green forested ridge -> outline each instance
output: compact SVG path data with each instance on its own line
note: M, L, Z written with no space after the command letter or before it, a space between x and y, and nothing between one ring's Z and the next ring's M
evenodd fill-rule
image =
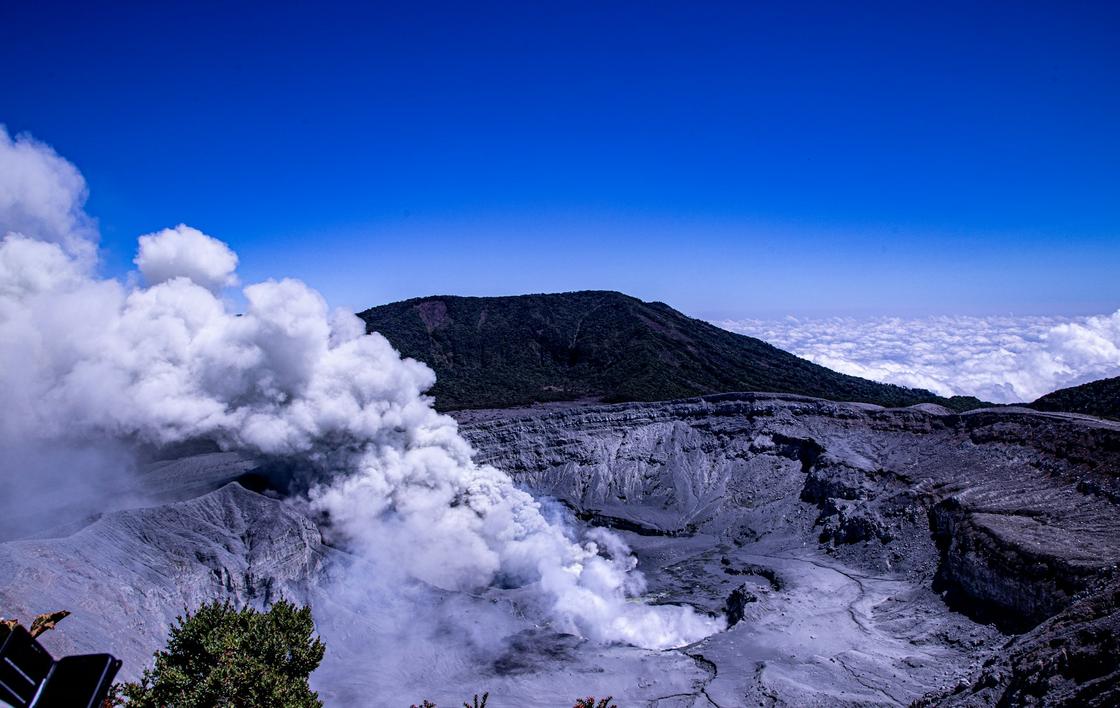
M1057 390L1040 398L1029 405L1037 410L1068 412L1078 413L1120 420L1120 377L1113 377L1099 380L1073 387Z
M892 407L932 401L960 411L985 405L974 398L943 399L927 391L874 382L834 372L776 348L760 340L730 332L684 315L661 302L645 302L614 291L585 291L568 293L501 297L432 296L393 303L361 312L369 331L379 331L403 354L428 363L439 377L432 392L440 409L507 407L538 402L595 399L609 402L666 400L714 393L749 391L793 393L836 400L870 402Z

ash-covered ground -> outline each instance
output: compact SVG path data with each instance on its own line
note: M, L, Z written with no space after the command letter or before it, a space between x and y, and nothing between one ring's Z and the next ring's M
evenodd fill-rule
M124 678L137 677L181 609L218 596L260 605L282 596L312 604L328 654L311 681L328 705L406 706L423 698L454 706L472 693L491 692L491 706L567 706L577 695L613 695L620 706L1001 704L1110 705L1116 700L1117 563L1120 558L1120 426L1087 418L1002 409L958 415L932 408L893 410L785 396L746 394L655 404L561 407L460 415L461 427L483 462L493 463L538 495L556 500L554 513L578 523L610 526L631 547L647 580L645 602L684 604L729 619L729 629L680 649L657 651L587 641L549 626L540 593L499 585L477 593L452 593L425 586L377 587L377 579L347 572L358 560L324 543L317 523L274 491L283 482L263 462L228 453L205 452L149 465L143 476L149 506L104 513L79 530L68 527L0 544L0 607L15 617L63 607L75 613L45 638L55 653L110 650L125 659Z

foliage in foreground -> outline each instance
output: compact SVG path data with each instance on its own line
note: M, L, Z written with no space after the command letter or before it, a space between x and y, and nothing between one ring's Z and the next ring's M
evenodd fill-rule
M143 707L201 708L205 706L247 707L282 706L286 708L321 707L322 703L308 685L308 678L324 657L325 645L316 637L309 607L298 608L282 599L263 614L251 608L238 611L229 603L214 602L201 606L196 613L179 617L169 636L168 649L155 653L155 669L145 670L140 683L115 684L103 707L125 705ZM52 628L71 613L65 610L38 615L32 622L30 632L35 637ZM589 696L575 700L574 708L618 708L611 696L601 699ZM488 691L462 704L464 708L487 708L489 696ZM18 620L0 619L0 631L18 626ZM434 702L424 700L409 708L438 708Z
M170 631L167 649L156 653L154 669L145 670L140 682L120 685L115 697L127 699L128 705L140 708L171 706L178 708L228 707L249 708L318 708L323 704L309 686L307 677L322 661L325 645L315 636L310 607L299 608L282 599L264 613L249 607L238 611L229 602L214 602L201 606L193 615L187 612Z
M473 702L463 702L463 708L487 708L489 693L482 694L481 700L478 694L473 695ZM419 704L412 704L409 708L437 708L436 704L426 699Z
M590 697L578 699L574 707L575 708L618 708L616 704L611 703L613 696L609 696L597 701L595 697Z

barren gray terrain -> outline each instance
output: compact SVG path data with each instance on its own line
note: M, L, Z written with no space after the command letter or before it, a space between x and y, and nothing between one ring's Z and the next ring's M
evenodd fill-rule
M485 460L579 521L613 527L633 549L648 580L647 602L685 603L729 619L729 629L680 650L653 652L626 646L600 646L549 630L525 589L494 588L474 596L419 589L399 602L428 608L427 633L411 634L388 607L370 606L366 587L338 593L337 570L354 561L328 544L299 505L243 488L281 481L265 462L226 453L204 453L151 464L143 477L152 497L175 501L106 513L76 532L66 529L0 544L0 608L17 618L62 607L75 613L44 639L55 653L110 650L125 660L122 677L137 677L178 612L214 597L261 605L281 596L312 603L328 654L311 681L329 705L406 705L424 698L456 706L469 694L489 690L492 706L569 705L577 695L613 694L620 706L1003 704L1109 705L1117 701L1117 565L1120 555L1120 425L1091 418L996 408L959 415L931 406L891 409L779 395L737 394L663 403L547 407L459 414L461 429Z

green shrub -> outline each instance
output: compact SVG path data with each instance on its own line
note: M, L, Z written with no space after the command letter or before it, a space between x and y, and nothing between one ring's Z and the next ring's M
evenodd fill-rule
M609 696L605 698L596 700L596 697L578 698L574 708L618 708L616 704L611 703L613 697Z
M489 693L482 694L481 700L478 694L473 695L473 702L469 702L463 701L463 708L487 708ZM419 704L412 704L409 708L437 708L436 704L426 699Z
M264 613L251 608L236 610L229 602L205 604L194 613L177 618L177 625L171 629L166 650L156 653L154 669L145 670L141 682L122 685L117 693L137 708L159 707L180 708L228 707L247 708L306 708L323 706L317 694L309 689L308 677L323 659L325 646L314 634L314 626L309 607L298 608L287 601L279 601Z

